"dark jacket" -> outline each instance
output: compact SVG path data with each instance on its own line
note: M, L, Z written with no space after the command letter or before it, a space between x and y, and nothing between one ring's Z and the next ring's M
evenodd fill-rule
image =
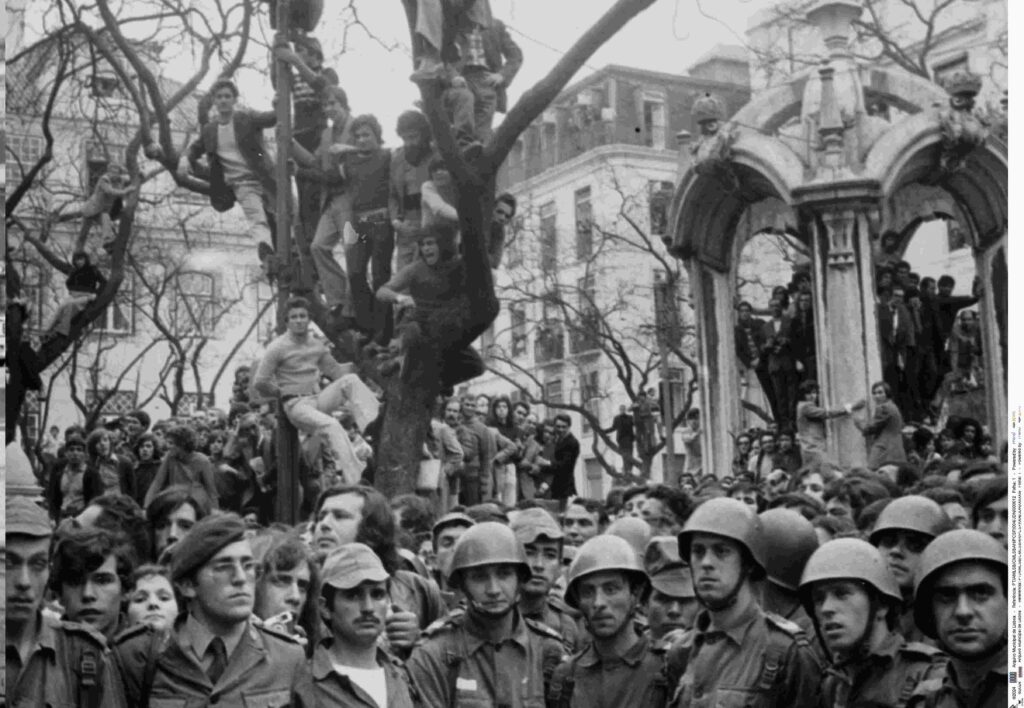
M893 364L892 358L900 354L906 356L909 352L908 350L916 345L914 328L908 308L900 304L896 308L896 317L894 323L893 309L890 304L879 305L878 312L879 334L883 369L887 368Z
M742 322L737 322L734 329L734 334L737 357L746 368L753 368L754 358L759 358L758 368L766 368L767 360L762 354L765 344L766 334L764 321L758 318L751 317L745 326Z
M264 193L264 204L273 206L276 198L276 182L274 176L274 167L270 160L263 143L262 130L276 125L276 113L236 110L232 117L237 147L248 166L260 183ZM218 121L212 121L203 126L200 137L189 147L188 158L194 172L199 169L198 160L205 153L209 159L210 204L218 211L229 211L235 203L234 191L225 182L224 171L217 155L218 141Z
M575 478L574 473L576 462L580 453L580 444L572 433L567 433L563 438L555 443L554 454L550 465L545 471L552 474L551 495L553 499L563 499L577 494L575 487Z
M94 295L100 293L104 287L107 281L96 266L88 264L71 272L65 282L67 290L74 293L85 293Z
M781 319L781 325L777 334L774 330L771 321L766 322L764 326L765 340L762 357L767 359L767 372L772 373L795 370L795 360L791 336L792 322L789 316L783 315Z
M490 28L480 30L488 67L490 71L501 74L504 82L496 89L496 111L502 113L507 112L507 88L521 67L523 60L523 54L520 48L512 39L504 23L499 20L494 20ZM466 37L465 33L460 33L458 39L459 50L462 56L466 55ZM458 68L461 74L461 64Z
M106 491L99 469L99 459L90 459L87 464L83 480L83 494L86 505L94 498L101 495ZM128 460L115 455L112 460L107 461L116 468L119 481L119 492L136 498L136 487L131 464Z

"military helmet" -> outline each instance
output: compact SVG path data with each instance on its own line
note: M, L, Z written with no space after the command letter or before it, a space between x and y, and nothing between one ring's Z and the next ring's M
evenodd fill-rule
M808 560L819 546L817 535L812 524L801 514L791 509L775 508L759 514L764 530L763 538L764 558L768 579L777 585L795 592L799 589L802 572Z
M858 580L868 584L880 594L897 603L903 600L897 583L878 549L869 543L860 539L850 538L839 538L825 543L812 553L805 566L799 586L801 598L809 614L814 617L811 590L815 583L828 580Z
M641 519L627 516L616 520L606 528L605 534L615 536L626 540L633 548L640 558L642 557L652 536L652 530L650 525Z
M937 572L958 562L969 561L989 563L999 566L1000 571L1004 574L1008 571L1008 559L1006 550L999 541L980 531L968 529L960 529L945 533L927 546L921 556L919 566L915 578L915 599L914 616L916 625L927 637L937 638L931 604L931 586L935 579Z
M467 529L456 542L448 575L448 584L452 587L460 587L461 572L470 568L498 564L510 564L516 566L521 578L524 583L532 574L527 562L523 546L509 527L497 522L482 522Z
M704 533L718 535L737 542L746 549L755 566L750 579L757 580L765 576L765 559L763 526L759 517L749 506L738 500L724 497L716 497L701 503L693 512L678 536L679 552L683 561L690 561L690 546L694 533Z
M918 495L909 495L894 499L881 511L869 538L872 545L877 545L879 536L886 531L912 531L927 535L933 538L953 528L952 522L938 503L931 499Z
M511 521L510 526L517 538L525 545L534 543L539 539L544 538L550 541L561 542L564 537L564 533L552 515L542 508L530 508L515 513Z
M650 588L650 581L641 563L640 558L633 546L626 540L618 536L602 534L588 540L580 547L568 570L565 600L571 607L578 608L577 587L580 580L595 573L609 571L620 571L642 582L641 600L645 600Z
M432 527L432 540L435 546L440 532L446 528L453 526L462 526L467 528L473 526L476 522L469 516L461 512L449 512L436 521Z

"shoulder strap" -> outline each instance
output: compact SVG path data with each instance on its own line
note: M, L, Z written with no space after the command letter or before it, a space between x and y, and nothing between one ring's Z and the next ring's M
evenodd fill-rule
M84 708L100 708L102 690L99 675L102 665L100 648L93 646L72 632L64 631L61 643L66 676L70 677L69 688L75 692L77 706Z
M772 691L779 673L782 668L785 655L794 640L792 636L781 630L769 631L765 658L757 686L759 691L766 692Z
M151 692L154 684L161 640L161 634L155 631L150 634L146 652L146 661L144 669L140 691L141 706L148 706Z
M571 704L575 683L574 677L576 662L582 651L570 656L566 662L556 668L552 676L551 686L549 691L550 697L547 708L569 708ZM560 670L565 667L564 671Z

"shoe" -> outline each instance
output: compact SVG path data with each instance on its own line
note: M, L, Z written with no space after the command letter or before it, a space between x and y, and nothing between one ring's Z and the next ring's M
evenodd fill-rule
M435 58L429 57L423 57L418 62L415 70L410 77L411 81L418 83L426 83L441 80L443 73L443 64Z

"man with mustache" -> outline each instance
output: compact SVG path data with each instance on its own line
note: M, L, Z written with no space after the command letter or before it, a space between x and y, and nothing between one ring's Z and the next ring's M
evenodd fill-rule
M827 542L812 554L804 570L800 585L800 596L832 661L822 681L822 704L839 708L867 703L897 707L904 707L920 681L941 677L947 660L939 650L920 642L907 642L896 629L897 616L902 599L898 586L878 550L861 539L842 538Z
M1008 619L1007 604L1008 575L1007 552L998 541L981 532L966 529L952 531L935 540L924 552L916 578L915 597L915 613L918 625L926 635L935 639L950 657L944 677L920 684L909 704L914 708L990 708L1007 705L1008 694L1007 669Z
M246 536L246 524L234 513L205 517L175 546L171 563L172 580L188 608L165 635L157 635L146 625L127 630L118 638L117 647L129 705L135 706L180 704L189 702L240 708L254 704L304 707L315 705L310 674L301 645L289 636L252 622L257 564Z
M913 591L915 575L919 567L922 553L937 536L953 528L952 522L937 502L919 495L909 495L895 499L882 510L869 537L870 543L879 549L898 585L903 598L899 621L899 630L908 640L931 643L915 624Z
M634 547L618 536L603 534L582 545L569 569L566 602L581 612L592 639L583 650L562 663L554 672L548 704L567 708L605 705L662 707L667 703L669 689L661 657L652 651L650 641L636 629L633 619L637 610L647 599L652 586Z
M9 495L5 504L6 532L4 540L6 601L5 670L6 706L78 705L87 708L97 708L101 703L107 708L127 707L120 677L102 635L88 625L60 621L41 611L50 573L48 555L52 531L46 512L26 497Z
M324 562L322 587L319 599L320 613L331 634L316 647L312 660L312 672L318 705L350 706L361 705L387 706L391 708L411 708L413 704L407 677L399 662L387 654L378 643L390 606L390 597L387 583L389 576L380 560L369 546L353 542L333 550Z
M763 524L751 508L739 500L720 497L707 500L695 509L678 538L681 559L689 559L697 601L703 606L696 619L692 641L670 650L667 663L686 666L671 705L680 708L724 704L797 707L818 705L821 669L807 638L797 624L765 612L758 603L755 583L766 576Z
M508 527L498 522L481 522L464 532L457 543L449 572L448 584L465 595L467 609L463 612L456 611L426 629L406 665L423 705L438 708L464 706L504 706L522 708L544 705L547 678L563 656L561 638L553 629L522 616L517 606L521 589L532 575L522 545Z

